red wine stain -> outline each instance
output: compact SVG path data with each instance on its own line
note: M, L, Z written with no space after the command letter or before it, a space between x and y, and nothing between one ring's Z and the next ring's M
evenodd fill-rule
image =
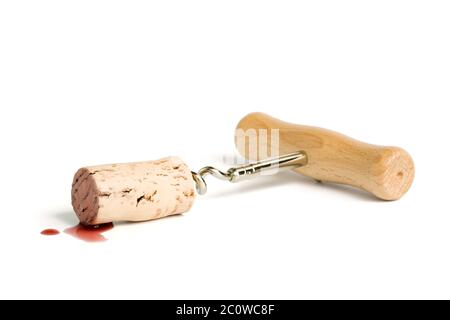
M46 236L50 236L57 235L60 233L58 230L54 229L46 229L42 231L41 230L41 234Z
M72 236L84 241L89 242L102 242L108 240L101 234L113 228L113 223L110 223L92 226L87 226L80 223L73 227L65 229L64 232Z

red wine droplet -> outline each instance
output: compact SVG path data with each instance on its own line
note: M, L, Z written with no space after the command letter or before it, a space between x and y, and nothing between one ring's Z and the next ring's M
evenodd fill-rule
M58 230L54 229L46 229L42 231L41 230L41 234L46 236L50 236L57 235L60 233Z
M101 234L113 228L113 223L110 223L92 226L87 226L80 223L73 227L65 229L64 232L86 242L102 242L108 240Z

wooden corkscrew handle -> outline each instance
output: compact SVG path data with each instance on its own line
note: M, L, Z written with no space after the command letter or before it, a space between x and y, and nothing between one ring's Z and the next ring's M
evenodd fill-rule
M258 152L249 152L249 139L238 140L239 135L252 130L258 132L262 129L267 132L273 129L278 129L279 155L300 151L306 151L308 158L308 165L294 170L319 181L339 183L349 185L363 189L384 200L396 200L401 198L409 189L414 179L415 170L413 161L410 155L401 148L378 146L361 142L332 131L316 127L297 125L285 122L262 113L251 113L243 118L238 125L236 144L241 155L250 160L261 160L259 154L265 154ZM271 151L272 145L270 133L263 139L257 134L257 148L264 148Z

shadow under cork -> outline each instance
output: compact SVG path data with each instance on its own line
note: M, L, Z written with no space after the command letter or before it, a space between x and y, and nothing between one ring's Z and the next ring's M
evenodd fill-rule
M138 225L143 225L147 224L149 225L153 224L157 225L157 224L168 220L172 220L176 221L176 219L179 219L184 217L183 213L179 214L171 215L168 216L162 217L156 219L141 221L122 221L114 222L115 227L116 226L124 226L129 225L127 226Z
M72 226L79 223L79 221L75 213L72 209L65 209L61 210L50 213L50 216L56 220L64 224L65 225Z
M49 213L49 216L59 222L68 227L72 227L78 225L79 221L74 211L70 209L65 209ZM167 216L152 220L144 221L123 221L113 222L115 227L119 226L134 225L139 225L147 223L152 223L157 224L162 221L169 220L173 219L174 220L182 218L184 214L177 214L175 215Z

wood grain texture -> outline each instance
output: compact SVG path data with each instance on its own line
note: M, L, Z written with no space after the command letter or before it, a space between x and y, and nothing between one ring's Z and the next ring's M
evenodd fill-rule
M345 184L363 189L384 200L396 200L401 198L409 189L414 179L415 170L413 161L410 155L401 148L378 146L364 143L332 131L316 127L297 125L282 121L262 113L251 113L243 118L237 125L237 129L247 130L252 129L279 129L279 155L302 150L308 153L308 165L294 170L300 173L320 181ZM248 148L248 142L241 144L236 144L241 155L252 160L262 160L252 158ZM258 140L258 146L270 151L271 145L270 134L266 143Z

